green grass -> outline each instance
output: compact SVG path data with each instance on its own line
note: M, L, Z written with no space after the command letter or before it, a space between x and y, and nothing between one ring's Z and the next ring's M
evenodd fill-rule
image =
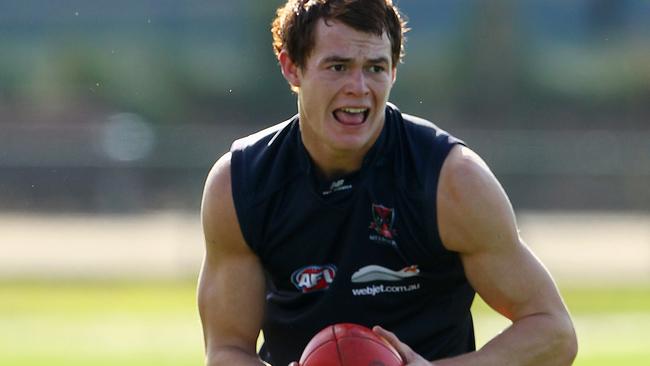
M158 365L201 365L203 358L201 329L195 305L194 284L189 283L20 283L0 284L0 365L13 366L102 365Z
M201 329L195 305L195 283L187 282L142 282L138 283L108 282L0 282L0 366L75 366L80 365L165 366L202 365L203 351ZM646 333L650 330L650 286L641 286L634 288L576 288L563 290L563 294L573 315L580 342L579 356L575 364L579 366L622 365L648 365L650 358L650 340ZM478 299L474 307L476 319L477 341L481 345L508 325L508 321L496 316Z
M579 342L578 356L574 365L583 366L599 366L612 365L641 366L650 365L650 338L647 333L650 329L650 285L641 285L637 287L617 288L600 288L592 287L563 289L562 293L573 319ZM480 346L509 325L508 321L496 315L478 298L473 307L476 323L477 345Z

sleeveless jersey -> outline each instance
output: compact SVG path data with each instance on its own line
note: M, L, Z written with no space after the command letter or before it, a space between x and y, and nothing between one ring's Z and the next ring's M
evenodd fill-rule
M438 231L436 213L436 196L439 174L444 160L453 146L461 142L427 121L401 113L395 106L387 105L384 128L358 172L326 182L319 181L301 139L297 117L235 142L232 147L231 168L233 198L242 233L247 243L260 259L268 279L264 327L265 344L259 355L272 365L284 365L299 359L302 351L312 336L325 326L341 322L351 322L369 326L380 325L396 333L398 337L427 359L432 360L462 354L475 349L472 319L469 310L475 294L465 276L459 256L443 247Z

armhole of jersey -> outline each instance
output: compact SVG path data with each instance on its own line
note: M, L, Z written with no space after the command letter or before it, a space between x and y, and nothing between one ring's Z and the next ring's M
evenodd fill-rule
M250 196L247 192L249 188L245 185L248 180L246 176L246 168L244 158L245 151L234 148L231 151L231 185L232 197L236 215L242 235L247 245L257 254L257 250L254 239L250 237L251 230L249 230L250 209L251 203Z
M272 145L282 145L284 136L290 132L294 122L298 119L297 115L290 119L233 142L230 150L231 154L231 180L233 200L237 217L244 240L254 253L261 257L264 244L262 240L264 234L259 231L262 219L256 210L262 202L260 197L266 192L266 188L260 188L260 184L257 180L259 173L258 165L263 164L265 157L274 156L273 153L268 153L267 148ZM280 139L279 143L273 142Z
M456 146L460 145L465 146L465 143L445 133L436 137L436 140L443 138L445 139L444 143L436 144L432 151L430 163L434 164L433 169L428 169L429 174L425 179L425 196L428 203L431 203L425 206L429 207L433 210L429 216L431 219L429 224L432 229L428 231L429 238L431 243L440 243L441 247L439 249L443 251L448 251L445 246L440 235L440 230L438 222L438 204L437 206L438 196L439 180L443 165L452 149Z

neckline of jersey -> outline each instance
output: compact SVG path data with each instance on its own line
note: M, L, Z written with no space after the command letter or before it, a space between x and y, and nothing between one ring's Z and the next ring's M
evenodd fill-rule
M360 197L357 193L363 189L371 168L384 165L386 153L390 150L391 131L394 129L395 116L394 111L397 109L391 105L387 105L385 115L385 123L379 136L364 158L361 168L354 172L327 180L319 179L314 171L313 164L306 149L302 143L298 125L298 118L295 119L293 128L296 130L295 145L297 147L299 164L303 177L309 188L308 189L313 197L319 201L326 207L338 210L345 210L355 201L355 197ZM340 179L344 179L347 183L352 185L350 191L338 192L342 194L327 197L322 194L322 187Z
M302 141L298 125L299 121L299 117L295 116L293 122L296 133L295 142L298 148L298 162L302 172L308 175L315 177L314 181L319 182L319 185L328 185L335 181L342 179L348 180L348 177L354 177L356 181L358 178L366 175L365 173L371 167L377 165L382 165L384 161L383 157L388 149L388 136L394 120L393 112L395 108L388 103L385 110L385 121L379 136L373 145L363 158L362 165L360 169L345 175L335 177L325 180L317 176L315 173L314 165Z

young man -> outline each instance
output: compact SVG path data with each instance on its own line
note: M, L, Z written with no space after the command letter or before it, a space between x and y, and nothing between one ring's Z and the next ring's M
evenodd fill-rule
M511 205L498 182L483 161L463 143L424 120L401 113L395 106L387 104L402 53L404 23L391 0L290 0L279 11L273 26L274 45L283 74L298 98L298 114L289 120L234 143L231 151L218 160L207 179L201 211L207 249L200 278L198 298L204 333L208 365L262 365L261 359L277 366L296 361L310 338L323 327L343 321L371 326L397 348L409 365L568 365L574 360L577 345L572 323L551 277L519 237ZM475 352L472 319L469 311L475 291L496 310L511 320L513 325ZM258 357L255 347L260 328L264 330L265 344Z

